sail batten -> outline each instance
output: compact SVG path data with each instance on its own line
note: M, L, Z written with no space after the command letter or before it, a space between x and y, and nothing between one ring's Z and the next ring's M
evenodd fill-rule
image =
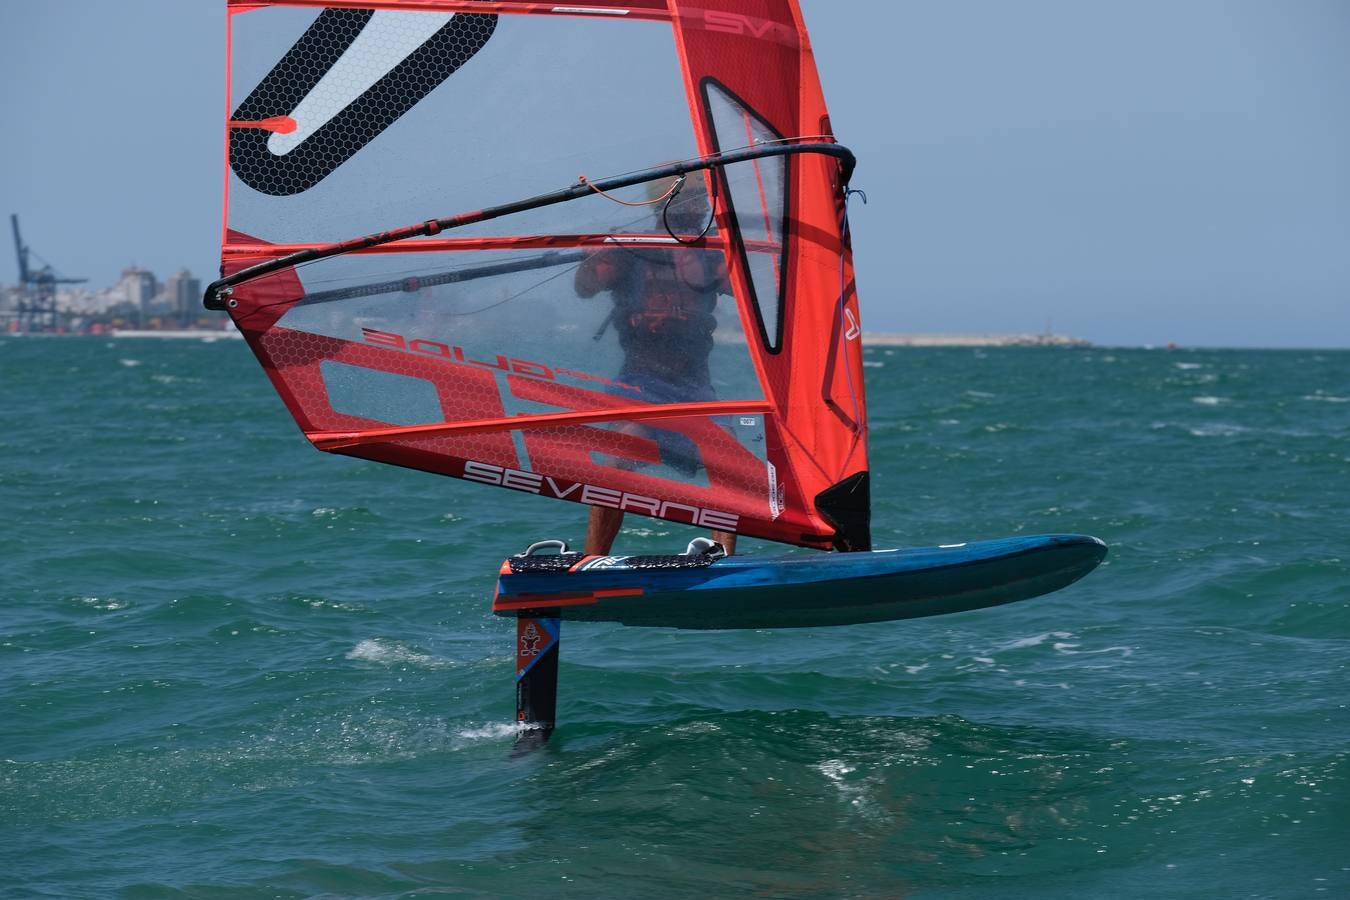
M230 3L226 195L221 278L208 288L207 305L228 310L305 435L320 449L551 497L808 546L852 549L865 540L855 502L846 515L827 509L867 470L860 331L843 200L854 157L834 139L795 0L647 0L566 4L477 0L296 0Z
M639 422L712 415L759 413L771 412L773 408L763 401L746 400L660 405L619 407L590 412L568 412L450 423L377 429L351 432L314 432L306 435L319 449L332 449L411 438L490 433L545 426L575 425L614 422Z

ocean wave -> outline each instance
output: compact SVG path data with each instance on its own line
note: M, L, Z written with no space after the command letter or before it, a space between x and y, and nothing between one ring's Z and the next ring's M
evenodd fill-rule
M1032 636L1013 640L996 648L1000 651L1013 650L1039 646L1053 639L1058 640L1068 640L1076 637L1073 633L1062 631L1046 632Z
M514 739L531 727L514 722L498 722L461 728L454 731L455 738L469 744L487 742L495 743L509 739Z
M438 669L456 667L458 663L419 651L401 642L375 638L360 640L347 654L345 658L384 666L407 665L429 669Z
M1249 427L1225 423L1215 423L1209 425L1187 428L1188 433L1195 437L1231 437L1251 431Z
M78 606L103 612L118 611L129 608L132 604L128 601L112 597L84 596L69 599L71 602Z

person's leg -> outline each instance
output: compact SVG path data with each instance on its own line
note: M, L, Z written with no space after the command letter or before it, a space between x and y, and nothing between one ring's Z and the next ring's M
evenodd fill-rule
M714 531L711 532L712 540L722 545L728 556L734 555L737 536L734 532Z
M590 506L587 534L585 544L585 552L590 555L605 555L609 553L623 521L624 514L621 510L599 506Z

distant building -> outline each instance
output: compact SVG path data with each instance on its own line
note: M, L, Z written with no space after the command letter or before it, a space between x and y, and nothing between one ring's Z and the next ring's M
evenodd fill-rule
M16 286L13 287L6 285L0 287L0 332L7 332L17 328L18 321L18 310L22 296L22 289Z
M136 316L143 318L146 314L150 303L158 292L157 280L152 272L133 265L122 272L118 287L126 300L132 307Z
M166 280L163 287L163 295L172 317L182 326L186 326L195 319L200 305L202 293L201 281L184 268Z
M14 332L39 331L67 333L102 333L114 329L146 329L160 331L183 329L219 330L225 319L202 314L202 281L184 267L161 283L153 272L133 264L122 271L118 281L110 287L95 289L77 285L82 281L60 281L50 286L56 319L40 328L24 320L24 305L31 302L32 287L0 284L0 335Z

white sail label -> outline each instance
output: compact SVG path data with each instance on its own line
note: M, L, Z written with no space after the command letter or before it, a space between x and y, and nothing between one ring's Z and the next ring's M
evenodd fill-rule
M776 468L772 462L766 461L769 490L769 506L771 519L775 520L781 516L785 507L785 498L783 494L783 487L777 477Z

